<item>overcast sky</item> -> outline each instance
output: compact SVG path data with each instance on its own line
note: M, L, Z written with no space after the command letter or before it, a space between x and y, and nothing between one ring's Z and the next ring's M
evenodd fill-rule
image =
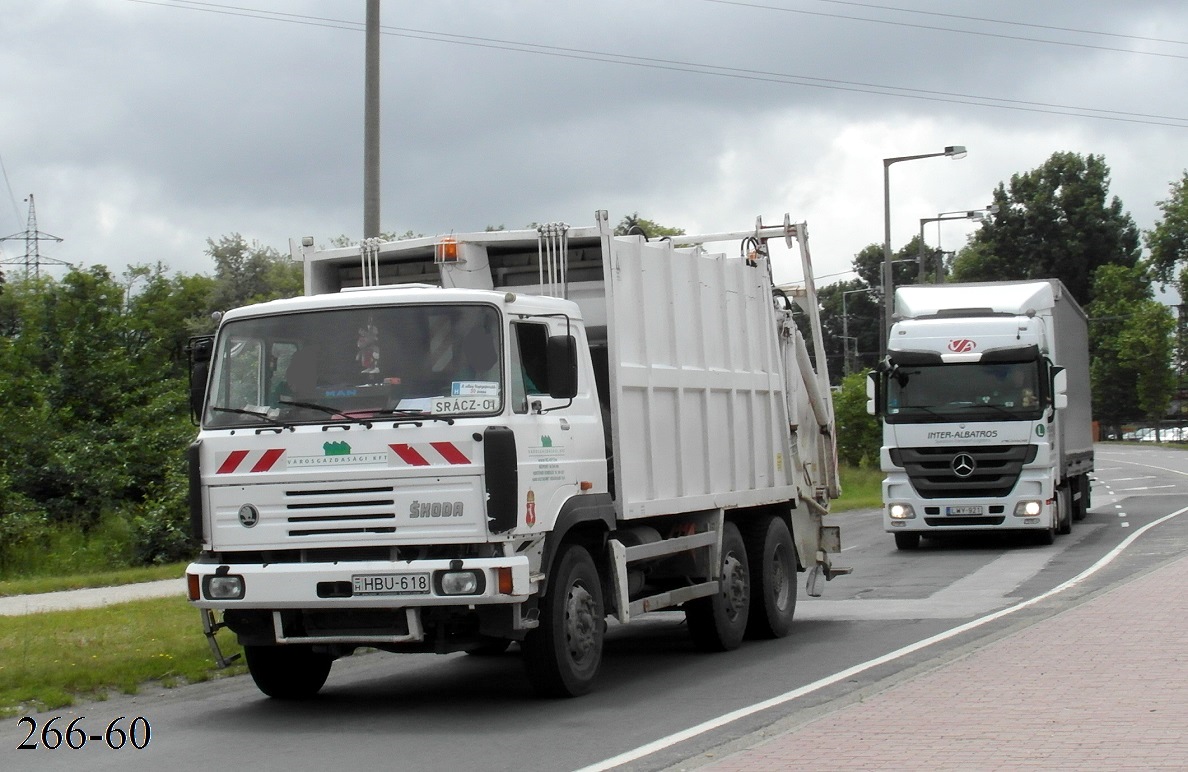
M987 205L995 186L1063 151L1103 155L1112 172L1112 190L1142 230L1156 224L1159 202L1188 167L1188 4L1180 0L1052 0L843 2L839 0L502 0L382 0L382 229L432 234L553 221L592 225L596 209L608 209L613 223L631 212L694 233L732 231L790 216L808 223L818 284L845 279L856 251L883 239L883 159L968 146L966 159L933 158L891 166L892 242L897 249L919 232L919 219ZM42 256L121 272L130 264L163 262L171 272L214 273L205 240L235 233L287 253L289 238L312 234L319 244L362 235L364 0L183 2L170 0L0 0L0 152L7 184L0 192L0 236L25 231L30 193L35 195L39 229L65 241L40 243ZM973 226L963 221L940 225L940 246L958 249ZM776 280L798 280L800 266L780 255ZM4 260L24 260L24 239L0 243ZM935 246L938 226L931 224L925 239Z

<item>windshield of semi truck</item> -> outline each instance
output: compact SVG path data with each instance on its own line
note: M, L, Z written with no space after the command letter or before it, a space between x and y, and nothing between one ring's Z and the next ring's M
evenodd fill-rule
M918 421L971 420L999 421L1004 420L1033 420L1041 415L1038 362L1015 363L958 363L927 365L897 366L887 377L887 420L891 422Z
M226 322L218 334L204 423L209 428L430 416L443 418L500 413L503 408L504 386L499 312L492 306L477 305L362 307L248 318Z

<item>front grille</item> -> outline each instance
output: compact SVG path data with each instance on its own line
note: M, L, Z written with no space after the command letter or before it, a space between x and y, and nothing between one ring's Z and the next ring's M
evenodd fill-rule
M1001 525L1004 521L1006 517L952 516L946 517L926 517L924 520L927 525L936 527L953 526L996 526Z
M291 537L301 537L352 534L389 534L395 532L395 526L389 523L396 520L394 490L393 486L365 486L290 490L285 492L285 509L290 513L286 521L292 525L287 534Z
M1013 490L1024 465L1035 460L1038 448L1033 445L1012 445L1008 446L977 446L961 448L941 447L897 448L891 450L892 462L904 468L917 494L926 499L951 498L990 498L1007 496ZM971 457L975 467L972 473L965 477L958 476L953 467L954 458L962 453Z

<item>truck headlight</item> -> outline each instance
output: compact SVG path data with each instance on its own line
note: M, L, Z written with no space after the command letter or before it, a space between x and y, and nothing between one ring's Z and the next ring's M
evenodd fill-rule
M485 590L485 579L483 573L478 570L451 570L438 572L436 577L439 595L479 595Z
M915 515L913 507L909 504L894 503L889 505L889 514L892 519L900 520L905 519L914 519Z
M1042 502L1033 500L1031 501L1021 501L1015 506L1014 515L1017 517L1033 517L1039 515L1042 509Z
M245 594L245 583L242 575L225 574L204 577L204 596L210 600L238 600L243 598Z

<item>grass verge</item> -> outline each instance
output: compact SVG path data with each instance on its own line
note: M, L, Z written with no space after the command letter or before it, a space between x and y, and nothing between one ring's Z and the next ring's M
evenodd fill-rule
M216 667L202 631L199 613L180 596L124 603L103 608L0 617L0 715L9 716L67 707L77 699L105 699L110 692L136 693L140 686L153 681L167 686L204 681L216 676L245 672L241 661L222 672ZM224 630L219 633L219 642L227 657L240 650L233 634Z
M869 469L849 467L841 467L840 472L842 496L831 504L830 511L835 513L859 509L881 508L882 504L881 484L884 474L878 469Z
M186 562L158 566L121 569L101 572L55 577L40 577L6 580L0 581L0 597L97 587L111 586L167 579L176 579L184 577Z

